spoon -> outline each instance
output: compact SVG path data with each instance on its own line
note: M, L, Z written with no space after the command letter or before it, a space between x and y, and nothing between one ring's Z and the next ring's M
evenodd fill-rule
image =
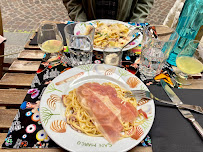
M121 51L128 45L136 39L139 38L140 34L136 35L135 37L122 47L120 51Z

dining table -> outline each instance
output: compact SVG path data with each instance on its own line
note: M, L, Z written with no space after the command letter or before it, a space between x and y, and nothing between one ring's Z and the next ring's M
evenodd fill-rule
M12 127L13 131L22 125L18 124L12 125L12 122L21 123L25 126L26 122L15 121L20 109L22 109L23 104L28 98L29 90L36 86L36 84L32 84L33 80L36 80L36 75L44 70L43 64L44 54L37 45L31 44L31 41L35 38L37 33L37 28L36 30L25 45L23 50L19 53L17 59L15 59L5 72L3 76L0 81L0 143L1 149L0 147L0 152L9 151L34 151L32 152L39 151L45 151L49 152L54 151L54 152L67 151L62 148L58 146L47 147L43 146L27 147L26 142L22 143L22 139L20 145L16 147L14 146L13 148L9 147L7 148L5 143L9 144L9 134ZM187 86L178 86L179 90L198 90L202 91L203 87L203 80L200 76L196 76L193 80L191 80L192 84ZM150 152L154 151L156 152L153 148L153 137L152 139L152 147L150 144L146 145L141 144L128 151L133 152ZM149 82L145 80L146 84L148 84L149 88L153 85L160 86L158 81ZM60 73L70 69L68 65L67 67L61 70ZM172 109L177 111L177 108L173 107ZM160 121L156 119L156 113L154 121ZM54 22L60 24L65 24L60 22ZM175 70L176 70L176 67L170 67ZM170 141L165 141L166 143L169 142L170 144ZM55 67L50 67L51 69ZM199 138L200 142L202 140ZM168 146L173 146L169 144ZM169 98L166 100L170 100ZM139 54L136 55L139 56ZM195 132L192 133L195 134Z

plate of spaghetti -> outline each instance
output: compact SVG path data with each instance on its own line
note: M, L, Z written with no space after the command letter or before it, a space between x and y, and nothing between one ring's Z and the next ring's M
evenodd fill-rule
M86 33L83 31L88 31L89 26L88 25L90 24L94 26L95 28L94 42L93 47L94 45L94 50L99 51L103 51L105 47L106 50L110 50L114 49L116 51L126 44L132 39L133 39L135 35L128 34L132 32L131 31L135 30L135 27L127 23L121 21L105 19L101 19L99 20L94 20L83 23L79 23L77 24L75 30L74 28L74 32L77 36L79 34ZM123 49L123 51L126 51L135 47L142 42L142 37L143 37L141 32L138 31L140 30L136 30L140 35L140 37L135 40Z
M40 106L40 116L43 127L51 139L60 146L69 151L126 151L131 149L140 143L148 133L153 123L155 115L155 108L153 100L142 100L138 102L138 99L131 97L125 97L125 92L131 90L149 90L142 81L134 75L127 71L118 67L102 64L90 64L88 65L82 65L66 71L54 79L46 88L42 96Z

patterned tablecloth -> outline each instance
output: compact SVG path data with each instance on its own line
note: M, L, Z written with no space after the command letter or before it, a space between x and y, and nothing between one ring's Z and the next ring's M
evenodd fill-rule
M4 143L3 143L2 147L7 148L21 148L30 147L37 148L60 147L52 141L44 130L41 124L39 113L39 106L41 97L48 84L57 76L65 71L70 69L71 67L66 65L69 64L66 62L68 57L68 53L65 53L65 57L63 58L63 62L57 65L48 65L47 67L47 62L43 60L41 63L40 67L32 82L31 88L29 89L25 98L19 109L19 110L14 119ZM159 84L158 79L163 78L168 82L171 83L171 80L169 76L174 73L171 70L170 66L166 65L162 73L153 80L147 80L144 76L139 73L138 68L139 55L141 51L141 47L140 45L128 51L124 52L123 56L122 67L139 77L146 85L155 84ZM103 53L101 52L94 51L93 63L98 64L103 63ZM150 135L147 135L143 141L138 145L147 146L151 146L151 140ZM138 24L130 23L132 24L141 28L146 24Z

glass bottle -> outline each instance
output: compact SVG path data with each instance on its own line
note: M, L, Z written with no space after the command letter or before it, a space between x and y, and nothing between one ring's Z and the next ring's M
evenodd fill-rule
M200 39L202 35L197 37L197 33L200 32L202 32L203 18L203 0L186 0L180 16L179 19L176 29L176 30L179 35L179 36L167 60L168 63L176 66L176 57L181 50L187 45L189 41L194 39L199 40L200 40L199 37Z

